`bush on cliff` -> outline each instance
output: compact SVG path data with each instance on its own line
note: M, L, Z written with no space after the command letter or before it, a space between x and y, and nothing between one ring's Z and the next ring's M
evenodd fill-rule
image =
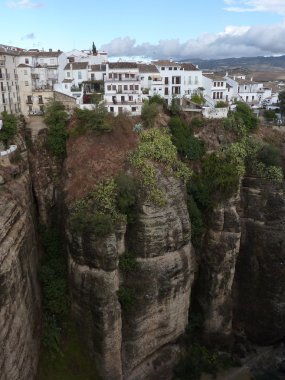
M57 101L51 101L47 106L45 110L45 123L49 126L47 137L47 144L48 148L53 154L59 158L64 158L66 155L66 141L67 135L66 128L68 119L68 115L63 104Z
M5 145L5 147L7 147L8 141L12 139L16 135L17 131L17 117L13 114L9 114L6 112L4 112L0 115L2 115L3 125L2 129L0 131L0 141L2 141Z
M109 132L113 129L111 121L111 115L109 115L104 103L100 103L102 104L98 104L94 110L82 109L76 108L74 112L75 112L76 120L75 124L73 128L70 132L70 135L73 136L84 134L88 131L105 132Z
M141 116L143 120L144 124L144 125L146 128L150 128L154 126L154 123L159 113L159 107L157 103L155 102L151 102L147 100L145 100L143 105L142 107Z
M203 142L194 136L192 129L186 124L177 116L170 118L169 125L172 136L172 140L173 144L177 147L178 152L182 157L187 158L191 160L196 160L200 158L205 152L205 150Z

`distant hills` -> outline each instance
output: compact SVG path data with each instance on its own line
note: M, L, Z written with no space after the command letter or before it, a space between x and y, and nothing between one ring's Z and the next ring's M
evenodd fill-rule
M194 64L198 65L200 69L205 70L224 70L236 68L242 68L246 69L250 71L281 71L285 70L285 55L275 57L266 57L262 56L252 57L230 58L220 59L211 59L207 60L201 59L196 58L183 60L183 62L191 62Z

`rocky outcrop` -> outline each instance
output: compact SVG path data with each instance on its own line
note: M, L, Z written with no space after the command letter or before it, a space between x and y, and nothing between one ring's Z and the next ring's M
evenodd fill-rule
M0 160L0 170L3 181L0 187L0 343L0 380L27 380L34 379L36 375L39 353L41 311L39 285L37 276L38 266L38 251L35 227L34 208L31 189L31 184L23 142L20 138L17 143L18 149L15 154Z
M74 315L93 354L97 359L103 379L134 380L161 379L170 379L173 365L177 357L178 347L175 343L178 337L184 332L187 323L191 285L193 279L195 266L190 243L190 224L184 197L184 189L176 179L159 176L159 187L166 192L166 206L157 207L140 198L138 206L138 216L135 225L125 233L122 228L104 239L96 239L92 233L77 236L68 229L70 273ZM120 256L127 248L135 255L137 263L136 269L127 273L122 272L118 265ZM135 304L128 309L122 308L119 302L117 292L120 288L131 289L135 296Z
M235 305L236 303L235 324L239 329L243 329L249 338L255 342L262 344L269 344L282 339L285 335L285 216L285 196L282 188L274 186L267 181L255 178L245 178L242 185L241 198L241 218L242 234L240 254L238 258L235 281L236 294Z
M232 286L235 273L236 260L239 252L241 232L240 223L240 219L236 209L237 197L221 204L214 209L208 222L207 232L204 239L203 246L199 254L199 273L196 288L198 305L203 317L203 333L206 339L210 343L226 344L230 342L232 331Z

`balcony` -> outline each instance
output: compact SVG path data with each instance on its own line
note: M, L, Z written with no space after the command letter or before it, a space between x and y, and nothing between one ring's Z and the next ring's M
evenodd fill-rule
M31 99L27 99L29 100L26 100L26 104L33 104L33 101Z
M134 77L136 78L105 78L105 82L136 82L140 80L139 77Z
M32 73L31 75L32 79L39 79L39 74Z

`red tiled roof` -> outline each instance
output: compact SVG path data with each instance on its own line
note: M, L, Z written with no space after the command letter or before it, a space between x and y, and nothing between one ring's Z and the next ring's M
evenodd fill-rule
M86 69L88 66L88 62L72 62L74 63L69 63L65 66L64 70L71 70L71 66L72 66L72 70L79 70Z

